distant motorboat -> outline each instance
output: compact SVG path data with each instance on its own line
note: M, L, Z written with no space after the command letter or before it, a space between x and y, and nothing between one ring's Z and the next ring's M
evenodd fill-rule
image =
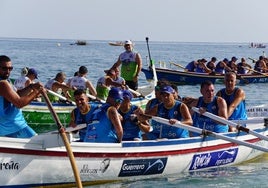
M69 44L71 45L87 45L87 42L84 40L78 40L74 43Z
M123 46L124 44L124 42L120 41L117 41L113 42L109 42L108 44L112 46Z

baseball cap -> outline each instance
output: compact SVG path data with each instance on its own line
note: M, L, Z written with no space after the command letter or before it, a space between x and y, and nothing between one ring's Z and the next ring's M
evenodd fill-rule
M38 74L37 70L33 69L35 68L31 68L28 70L28 74L32 74L35 75L35 78L38 79Z
M124 90L123 93L123 97L124 99L127 98L130 100L132 100L133 96L131 92L128 90Z
M105 73L111 75L115 75L115 71L112 69L107 69L109 70L104 70Z
M86 74L88 71L88 69L84 66L80 66L79 71L80 74Z
M234 55L232 58L233 62L234 61L238 60Z
M165 86L161 88L161 93L175 94L173 93L175 93L174 89L170 86Z
M225 59L224 57L223 62L229 62L229 61L226 57Z
M124 44L125 45L130 44L128 45L132 45L133 44L131 40L126 40Z
M124 101L123 100L123 94L122 90L116 87L112 87L109 92L108 95L108 97L110 97L116 100Z

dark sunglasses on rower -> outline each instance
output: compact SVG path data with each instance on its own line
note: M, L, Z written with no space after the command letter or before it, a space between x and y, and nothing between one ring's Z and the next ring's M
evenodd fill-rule
M122 99L115 99L115 103L120 104L122 103Z
M6 70L12 71L13 69L13 67L1 67L3 66L0 67L3 71L8 71Z

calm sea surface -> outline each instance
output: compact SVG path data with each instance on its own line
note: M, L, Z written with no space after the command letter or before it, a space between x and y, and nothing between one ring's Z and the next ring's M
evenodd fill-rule
M14 68L12 73L11 78L15 78L19 77L21 68L25 67L36 68L39 72L39 81L44 83L50 78L54 77L58 72L62 71L66 73L67 77L72 77L74 73L82 65L87 66L89 72L88 77L92 82L95 85L98 78L104 75L103 70L110 68L117 59L119 54L123 51L123 47L110 46L107 41L88 41L89 45L83 46L69 45L76 41L70 40L24 39L6 39L0 38L0 54L9 56L12 60ZM184 174L162 178L102 185L94 187L156 187L204 187L268 187L267 184L268 162L267 164L268 154L256 160L235 166L217 170L195 174ZM188 43L166 42L159 42L149 41L149 46L152 58L157 62L162 61L166 62L166 67L170 66L169 62L175 62L185 66L188 62L202 58L209 60L213 56L220 60L234 56L240 59L242 57L246 58L251 57L256 59L265 52L266 49L257 49L249 48L249 44L245 43ZM253 84L240 86L245 90L247 98L247 105L254 105L266 103L268 102L267 88L268 84ZM199 85L194 86L179 86L179 92L181 96L192 96L196 97L200 95L199 90ZM144 41L135 41L135 50L141 53L143 61L143 66L147 67L148 52L145 39ZM141 74L140 79L140 85L146 85L145 75ZM224 86L222 85L215 85L216 91ZM253 65L251 60L247 60L248 63Z

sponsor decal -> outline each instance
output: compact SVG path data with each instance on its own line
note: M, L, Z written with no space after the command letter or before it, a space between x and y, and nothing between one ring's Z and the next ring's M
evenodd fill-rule
M8 161L10 162L1 162L0 165L0 169L1 171L6 170L19 170L20 165L19 164L19 163L12 161Z
M231 163L233 163L236 158L238 150L238 148L234 148L232 149L219 151L207 153L197 154L193 156L192 162L190 166L189 170L196 170L210 167L217 166L225 165Z
M133 176L144 175L161 174L164 170L167 162L167 158L159 158L155 159L148 159L130 160L124 160L120 170L119 177Z
M110 164L110 159L106 158L108 159L104 159L100 164L99 168L91 168L89 167L93 165L86 164L85 163L80 171L80 173L81 175L92 174L104 173L108 168Z

